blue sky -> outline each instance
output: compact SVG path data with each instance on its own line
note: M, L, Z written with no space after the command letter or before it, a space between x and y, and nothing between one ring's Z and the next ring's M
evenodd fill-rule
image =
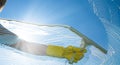
M84 34L93 40L98 43L105 48L107 47L107 38L105 30L103 26L103 25L98 18L94 13L91 6L90 5L87 0L8 0L5 7L0 16L1 18L12 19L16 20L29 22L41 24L63 24L72 26L82 33Z

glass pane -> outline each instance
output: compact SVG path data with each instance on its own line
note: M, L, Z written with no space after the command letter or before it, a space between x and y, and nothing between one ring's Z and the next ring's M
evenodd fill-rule
M70 45L77 47L80 47L81 42L82 38L73 32L68 28L71 26L63 25L35 25L28 23L18 22L10 20L5 20L1 19L0 21L1 21L0 23L6 28L17 35L18 35L18 37L23 39L27 41L34 42L39 44L43 44L48 45L48 44L57 45L61 46L66 47ZM10 64L17 65L66 65L64 64L69 65L68 61L66 59L62 58L58 58L47 56L42 56L34 55L17 50L8 46L2 45L0 47L0 51L5 54L1 54L0 57L0 62L2 65L6 65L5 61L6 63L7 61L7 65L12 65ZM91 63L91 65L92 63L93 65L92 61L96 61L96 63L93 64L99 64L100 63L104 60L105 54L101 53L97 48L93 47L87 47L88 52L86 53L84 58L77 63L72 64L75 65L81 65L86 64L86 65Z

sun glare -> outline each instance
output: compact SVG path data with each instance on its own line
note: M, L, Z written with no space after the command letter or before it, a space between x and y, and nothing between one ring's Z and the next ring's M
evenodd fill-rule
M49 35L49 33L44 31L39 28L38 29L35 27L31 25L27 26L28 25L22 25L21 23L20 27L18 27L13 31L17 36L18 34L18 37L25 40L30 41L34 40L34 37L37 36L37 37L40 36L44 36Z

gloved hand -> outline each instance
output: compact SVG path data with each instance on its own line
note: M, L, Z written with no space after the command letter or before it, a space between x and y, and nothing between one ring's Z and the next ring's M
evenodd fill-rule
M68 47L64 49L63 57L64 57L70 61L70 63L76 62L74 63L76 63L81 59L84 57L84 53L86 53L86 49L79 48L71 46L68 46Z
M74 63L75 62L76 63L77 62L84 57L84 53L86 53L86 49L74 47L75 46L69 46L65 48L61 46L48 45L47 51L47 55L50 56L52 56L62 58L66 58L70 63Z

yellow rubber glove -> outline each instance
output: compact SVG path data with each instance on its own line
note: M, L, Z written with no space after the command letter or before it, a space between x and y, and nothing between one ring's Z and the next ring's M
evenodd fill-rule
M45 53L49 56L60 57L60 58L63 57L64 49L64 47L51 45L48 45L47 52Z
M73 62L77 63L77 61L78 61L84 57L84 53L86 53L86 49L79 48L71 46L68 46L68 47L64 49L63 57L64 57L70 61L70 63L74 63Z
M66 48L65 48L61 46L48 45L47 51L47 55L50 56L52 56L62 58L66 58L70 63L74 63L75 61L75 63L84 57L84 53L86 53L86 49L79 48L71 46L69 46Z

